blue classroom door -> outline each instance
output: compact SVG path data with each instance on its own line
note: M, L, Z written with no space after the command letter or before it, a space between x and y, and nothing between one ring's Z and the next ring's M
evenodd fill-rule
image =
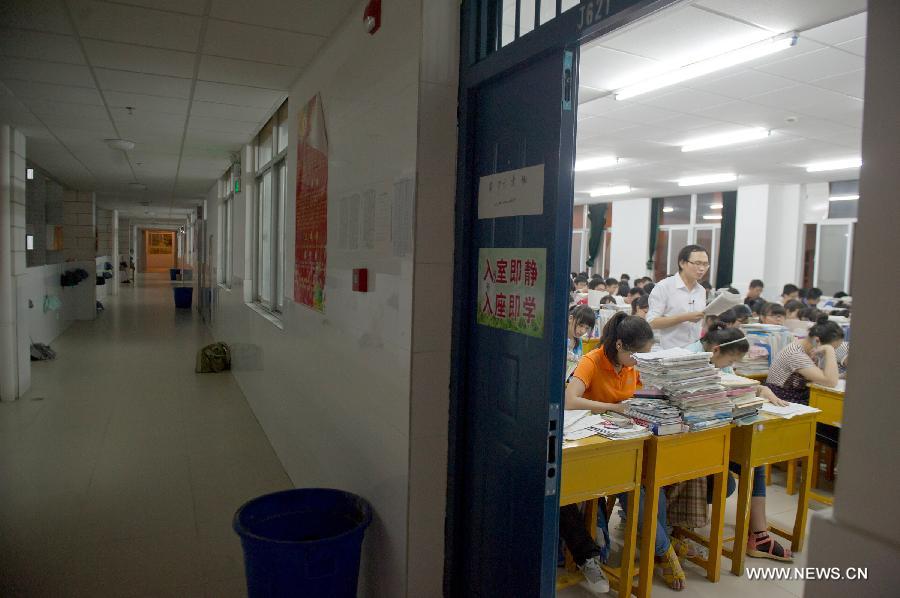
M558 49L476 88L466 100L473 114L463 159L469 175L462 239L467 283L458 293L457 311L463 339L457 349L462 353L459 391L465 395L461 423L465 430L459 490L463 493L463 514L453 524L463 546L453 573L463 577L452 584L466 596L554 596L557 555L558 505L566 319L569 287L568 276L572 219L577 52ZM508 257L546 252L544 263L534 259L543 283L542 334L530 335L477 322L485 276L499 277L496 260L486 267L479 258L485 248L504 248ZM539 214L478 218L479 182L483 177L540 165L544 166L543 199ZM505 316L515 307L507 297Z

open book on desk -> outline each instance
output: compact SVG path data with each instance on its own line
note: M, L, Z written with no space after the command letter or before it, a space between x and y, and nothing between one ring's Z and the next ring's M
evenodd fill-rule
M820 412L820 409L797 403L790 403L785 406L778 406L767 402L761 407L760 411L764 413L786 419L790 419L796 416Z

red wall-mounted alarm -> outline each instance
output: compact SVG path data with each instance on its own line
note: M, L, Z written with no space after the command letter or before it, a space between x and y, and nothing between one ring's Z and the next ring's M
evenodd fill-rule
M370 0L364 11L364 17L363 19L367 32L372 35L379 30L381 23L381 0Z
M353 282L352 287L354 292L368 292L368 270L365 268L361 268L357 269L353 269Z

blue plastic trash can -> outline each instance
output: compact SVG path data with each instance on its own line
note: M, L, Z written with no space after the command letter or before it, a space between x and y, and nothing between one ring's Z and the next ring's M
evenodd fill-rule
M172 268L168 271L170 271L170 280L173 281L177 281L180 274L180 269L178 268Z
M178 308L183 308L190 309L192 305L192 297L193 287L189 286L182 286L173 288L175 307Z
M342 490L317 488L287 490L257 497L241 506L234 516L233 527L242 540L248 596L252 598L303 597L356 598L360 563L361 547L365 531L372 519L371 507L365 499Z

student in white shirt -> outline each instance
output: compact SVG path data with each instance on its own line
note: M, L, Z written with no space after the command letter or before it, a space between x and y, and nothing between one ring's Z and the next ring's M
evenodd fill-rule
M647 318L652 328L660 330L660 344L663 349L683 347L698 340L701 335L704 315L703 310L706 305L706 289L699 283L710 267L708 250L699 245L687 245L678 254L678 273L667 278L655 285L649 297L649 310Z

